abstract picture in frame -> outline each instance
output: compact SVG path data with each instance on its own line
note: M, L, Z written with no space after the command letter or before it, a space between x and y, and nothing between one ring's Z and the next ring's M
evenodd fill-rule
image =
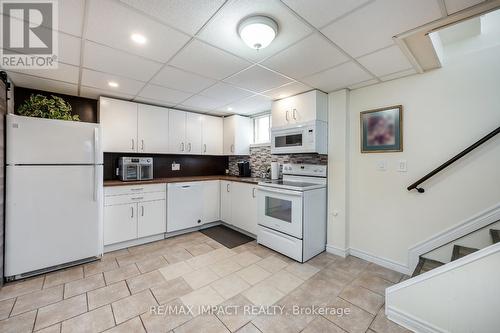
M393 106L366 111L360 113L361 133L361 152L364 153L391 152L399 152L403 151L403 110L402 105Z

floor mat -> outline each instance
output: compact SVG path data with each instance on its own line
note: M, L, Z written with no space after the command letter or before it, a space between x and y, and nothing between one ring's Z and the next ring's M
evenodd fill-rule
M218 225L220 226L216 226L201 230L199 231L202 233L225 246L230 249L244 244L253 241L254 239L246 235L227 227Z

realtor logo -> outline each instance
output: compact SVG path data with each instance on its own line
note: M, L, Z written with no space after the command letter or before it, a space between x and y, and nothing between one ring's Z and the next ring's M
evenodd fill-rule
M21 0L13 1L1 0L2 11L1 24L2 29L1 54L1 67L8 69L38 69L57 68L57 24L58 20L57 13L57 0Z

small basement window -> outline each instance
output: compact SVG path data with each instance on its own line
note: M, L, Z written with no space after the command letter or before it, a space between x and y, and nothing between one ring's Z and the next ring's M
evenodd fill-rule
M271 114L268 114L264 115L258 116L254 118L254 143L256 144L269 143L270 141Z

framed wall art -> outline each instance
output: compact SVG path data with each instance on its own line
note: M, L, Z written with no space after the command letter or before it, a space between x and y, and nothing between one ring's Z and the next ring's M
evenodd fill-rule
M403 111L401 105L365 111L360 113L361 133L361 153L399 152L403 151Z

